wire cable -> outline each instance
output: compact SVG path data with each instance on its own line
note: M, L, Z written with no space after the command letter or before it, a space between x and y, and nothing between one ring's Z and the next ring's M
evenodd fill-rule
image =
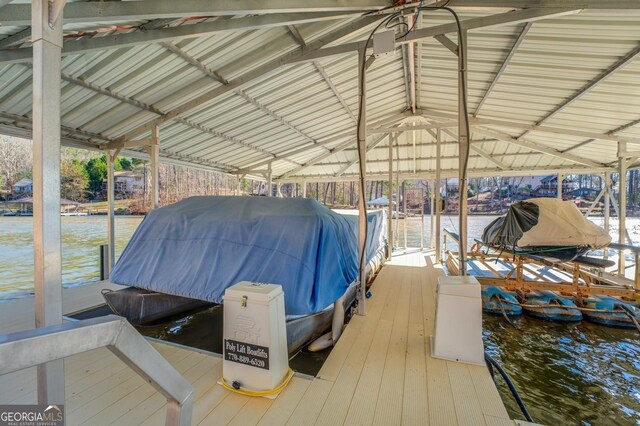
M495 368L500 374L505 381L508 387L527 421L533 423L534 421L527 409L518 392L515 386L506 372L499 363L494 360L486 351L484 354L485 362ZM491 373L494 369L488 367Z
M357 123L358 144L361 143L359 139L365 105L364 81L365 77L367 57L366 52L369 44L374 35L382 25L386 25L395 18L401 15L401 12L395 12L384 19L372 30L367 39L361 54L362 56L361 67L359 70L359 87L360 95ZM365 234L364 246L360 248L359 259L359 275L364 276L361 272L365 270L365 262L368 231L368 219L366 203L367 202L363 202L364 218L364 236ZM365 159L362 152L366 150L366 146L363 151L358 145L359 175L359 182L361 198L364 201L366 192L366 180ZM361 282L360 286L366 286L366 283ZM364 143L366 144L366 137Z
M232 392L237 393L242 395L258 397L264 397L274 395L282 391L289 383L293 377L294 373L292 369L289 369L285 378L281 384L275 388L270 390L260 391L255 391L244 388L235 382L230 385L227 382L223 377L220 382L223 387Z

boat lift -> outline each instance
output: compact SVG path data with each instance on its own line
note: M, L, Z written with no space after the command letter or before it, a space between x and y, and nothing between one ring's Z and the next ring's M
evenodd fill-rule
M636 265L633 280L607 272L606 268L615 266L614 261L582 256L568 262L549 257L529 254L523 255L504 250L499 252L485 245L476 239L468 254L469 265L476 269L475 274L481 285L490 285L503 287L508 290L548 290L585 297L592 295L601 295L617 297L629 301L640 301L640 277L638 263L640 247L611 243L610 248L633 251ZM443 241L447 268L456 275L460 270L460 265L455 251L447 249L447 241L451 240L459 245L459 237L453 230L445 229ZM504 269L496 267L499 262ZM548 273L548 269L553 269L553 273Z

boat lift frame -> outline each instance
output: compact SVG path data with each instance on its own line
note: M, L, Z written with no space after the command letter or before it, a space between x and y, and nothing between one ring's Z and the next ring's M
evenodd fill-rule
M633 281L622 277L613 275L604 271L604 267L615 265L610 261L604 261L595 263L584 260L577 260L566 262L556 262L549 258L533 255L522 255L506 250L499 252L477 240L468 253L469 260L479 262L494 275L489 277L476 276L477 280L483 285L490 285L503 287L509 290L548 290L584 297L593 294L613 296L632 301L637 301L640 297L640 279L639 270L636 266L635 278ZM457 252L447 249L447 240L451 240L459 245L459 236L453 231L444 229L443 245L446 258L446 267L454 274L458 274L460 269ZM566 280L553 281L537 272L532 266L552 267L562 272ZM489 262L504 261L514 266L506 274L498 272ZM633 250L637 261L640 248L626 245L621 249ZM525 275L536 276L536 280L527 279Z

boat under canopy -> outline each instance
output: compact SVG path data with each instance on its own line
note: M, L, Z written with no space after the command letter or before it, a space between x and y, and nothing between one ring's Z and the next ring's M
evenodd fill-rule
M608 233L584 217L572 201L564 201L553 198L536 198L512 204L506 214L496 219L485 228L481 241L488 246L506 249L519 253L547 256L568 260L580 255L589 250L604 247L612 241Z
M358 215L341 215L311 199L259 197L209 196L191 198L151 211L138 227L117 263L110 277L111 282L161 293L220 304L223 300L225 289L240 281L265 282L282 285L285 296L285 310L288 317L310 315L329 307L344 294L358 276ZM368 213L367 261L371 261L386 249L386 238L384 212L379 210Z

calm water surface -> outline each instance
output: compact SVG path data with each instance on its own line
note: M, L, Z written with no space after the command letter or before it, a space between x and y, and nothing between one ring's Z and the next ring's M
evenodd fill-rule
M98 280L100 270L99 261L100 257L99 246L107 243L107 216L92 216L88 217L62 217L61 231L62 247L62 281L65 288L89 281ZM6 217L0 216L0 301L30 295L33 291L33 217ZM120 254L142 219L141 217L116 217L115 233L116 237L116 257Z
M549 425L640 425L640 336L636 331L610 328L595 325L585 321L577 324L566 324L539 320L524 316L514 321L521 331L507 324L502 317L484 315L484 338L486 350L507 369L536 421ZM99 245L106 243L106 217L62 217L63 286L67 287L99 278ZM24 296L33 291L32 218L0 217L0 300ZM161 324L141 332L162 338L196 346L209 346L211 337L205 329L211 318L204 312ZM116 250L119 255L141 220L139 217L116 217ZM469 244L484 228L496 216L470 216L469 221ZM407 221L407 245L413 247L419 246L420 232L420 218L412 218ZM498 378L498 387L512 418L523 418L506 387ZM628 219L628 228L636 245L640 240L640 219ZM442 216L441 227L457 229L457 216ZM425 248L429 245L430 221L425 216ZM320 354L317 359L307 356L304 362L320 363L325 354ZM399 231L400 245L404 245L404 233L401 222ZM611 220L612 236L617 232L617 221ZM314 370L301 364L300 370ZM293 359L292 366L296 367L300 360ZM602 225L602 220L594 219L596 223Z

